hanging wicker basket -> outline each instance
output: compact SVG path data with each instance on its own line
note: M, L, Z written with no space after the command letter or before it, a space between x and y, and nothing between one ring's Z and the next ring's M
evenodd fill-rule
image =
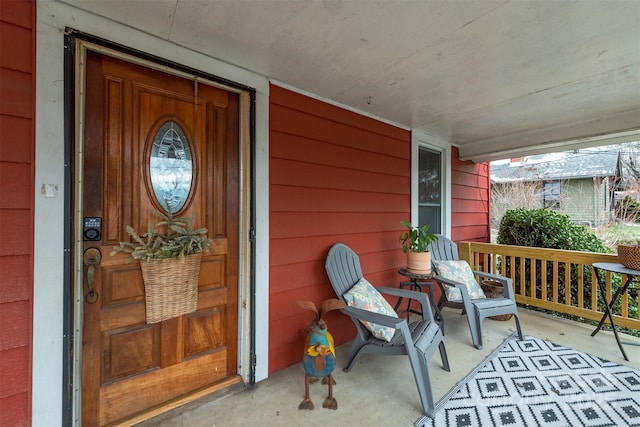
M630 269L636 270L640 270L640 247L633 245L617 245L618 254L618 258L620 263L624 266Z
M148 324L157 323L175 317L197 311L198 279L202 255L198 253L180 258L157 259L147 261L141 260L140 263L145 286L146 320Z

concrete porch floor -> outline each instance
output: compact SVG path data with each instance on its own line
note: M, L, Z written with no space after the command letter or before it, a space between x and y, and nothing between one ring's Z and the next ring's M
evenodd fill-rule
M364 355L349 374L342 371L351 342L337 348L338 365L333 374L337 383L332 389L339 408L335 411L322 408L322 403L327 394L327 386L317 383L310 386L311 398L316 406L315 410L297 410L304 394L304 371L300 363L277 373L253 387L220 396L208 396L169 412L143 422L138 426L206 427L246 426L411 426L422 414L416 387L407 357ZM438 351L431 361L432 388L436 402L478 365L515 330L515 320L497 321L490 319L484 321L484 348L480 350L473 348L466 317L449 308L443 310L445 318L445 343L452 372L443 371ZM525 335L540 338L640 370L640 339L621 333L621 341L630 361L624 361L612 331L608 328L591 337L593 326L559 318L520 308L521 324Z

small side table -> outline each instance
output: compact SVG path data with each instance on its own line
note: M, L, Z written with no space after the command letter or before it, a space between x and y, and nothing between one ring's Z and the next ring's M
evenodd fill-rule
M595 336L601 329L607 317L609 318L614 334L615 338L625 360L629 360L622 346L614 321L613 315L611 310L619 297L629 290L629 285L640 276L640 271L627 268L618 263L594 263L593 267L595 271L598 286L601 296L605 303L605 311L596 329L590 335ZM616 291L609 302L607 301L606 292L605 280L600 277L600 271L607 271L626 275L628 280L620 287Z
M431 273L427 274L418 274L410 272L405 268L399 268L398 273L410 279L410 282L400 282L400 288L405 288L407 287L411 290L422 292L423 286L427 286L429 290L429 300L435 312L435 317L439 322L442 333L444 334L444 319L438 305L434 299L434 284L432 278L433 277ZM402 312L422 314L422 311L411 310L411 300L409 300L407 306L407 310ZM401 305L403 298L400 298L393 309L397 310Z

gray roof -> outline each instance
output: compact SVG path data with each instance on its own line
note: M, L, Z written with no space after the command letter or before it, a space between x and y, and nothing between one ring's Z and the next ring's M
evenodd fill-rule
M575 179L595 177L618 176L619 150L596 151L586 150L578 150L562 153L558 153L554 156L542 155L525 157L522 162L492 162L491 167L491 181L497 183L515 181L529 181Z

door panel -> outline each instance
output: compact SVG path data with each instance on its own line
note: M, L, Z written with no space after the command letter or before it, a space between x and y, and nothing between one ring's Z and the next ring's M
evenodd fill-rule
M237 374L238 248L239 98L237 94L89 51L87 55L82 189L84 217L103 217L102 240L85 242L85 249L93 246L102 252L102 260L95 270L95 290L99 296L95 303L85 302L83 322L83 425L102 425L122 419ZM145 321L145 291L138 262L129 263L127 254L109 255L119 241L129 240L125 226L130 225L140 233L144 233L149 223L159 222L154 210L163 208L153 192L148 168L151 149L157 130L170 119L180 126L189 142L193 165L191 190L184 206L175 215L195 216L195 225L207 227L212 244L209 252L204 254L199 277L198 309L195 313L149 325ZM85 294L89 291L85 276Z

